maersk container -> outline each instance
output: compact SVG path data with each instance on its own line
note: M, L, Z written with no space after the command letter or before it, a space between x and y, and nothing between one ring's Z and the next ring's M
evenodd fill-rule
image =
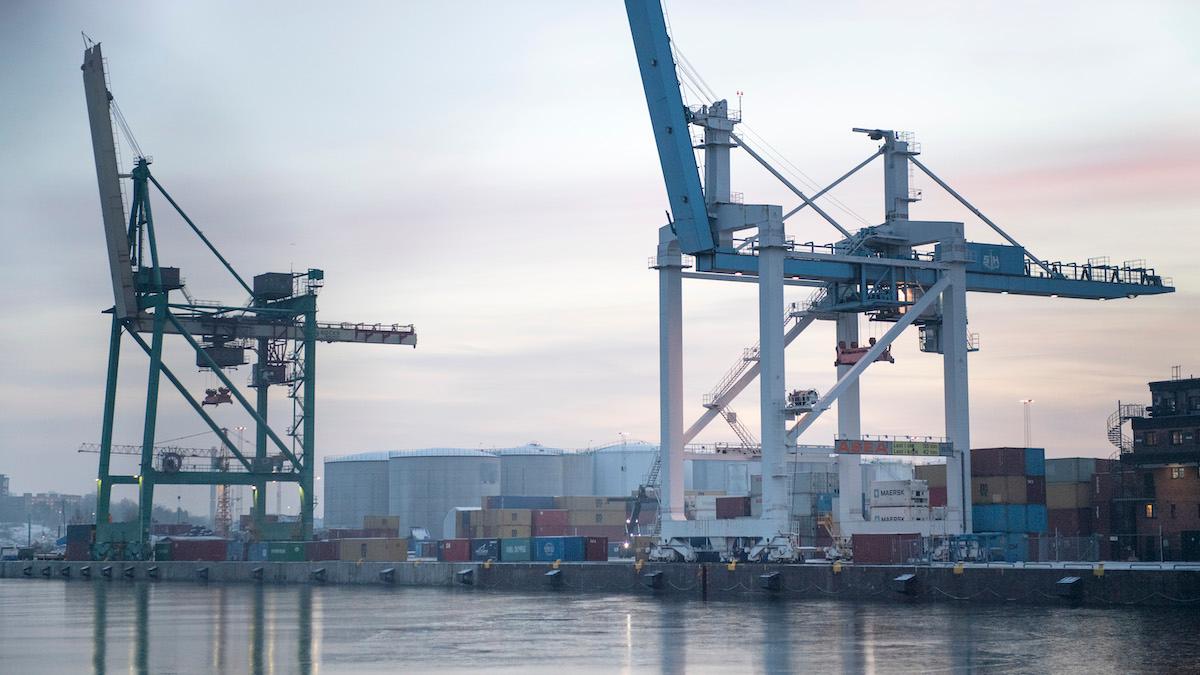
M1007 521L1006 506L1001 504L989 504L987 505L976 505L972 507L973 528L976 533L991 532L1004 532L1007 528Z
M1044 449L1040 448L1025 448L1025 476L1045 476L1046 471L1045 464Z
M1043 504L1031 504L1026 506L1026 529L1022 531L1042 534L1048 532L1048 518L1046 506Z
M585 557L585 537L534 537L533 542L533 559L537 561L553 561L557 560L570 561L583 561Z
M500 539L492 538L484 539L471 539L471 559L476 561L501 560Z
M509 538L500 540L500 560L507 562L516 561L530 561L532 558L532 538Z

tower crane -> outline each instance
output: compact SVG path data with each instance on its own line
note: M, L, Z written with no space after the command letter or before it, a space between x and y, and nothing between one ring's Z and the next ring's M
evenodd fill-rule
M842 535L879 524L865 523L846 496L862 489L857 454L939 454L947 458L947 528L948 533L971 533L970 458L967 355L978 346L967 330L967 292L1100 300L1171 293L1171 284L1140 260L1114 265L1097 257L1085 263L1053 262L1037 257L919 160L920 148L909 134L883 128L853 128L877 145L867 158L811 197L795 185L736 130L742 115L714 96L692 106L684 105L676 59L659 0L625 0L627 14L669 204L668 223L659 228L656 255L650 260L659 282L661 534L654 558L695 560L699 540L723 554L744 547L758 560L789 560L798 555L790 529L787 456L807 429L836 402L841 492L838 528ZM760 385L762 517L711 521L687 520L684 513L683 448L757 378ZM759 340L751 363L741 362L705 400L704 412L689 426L683 425L682 282L686 279L757 283ZM889 346L910 326L919 327L921 351L941 355L943 364L945 443L863 441L858 378L874 363L891 360ZM836 323L836 384L822 394L805 388L789 403L784 380L785 348L817 319ZM819 199L874 160L883 162L883 221L851 232L820 206ZM916 219L909 209L921 196L909 186L909 173L917 169L999 236L1001 244L967 241L963 222ZM785 214L781 205L747 203L731 190L730 155L733 150L745 152L800 201ZM785 220L807 208L837 232L834 242L798 244L785 232ZM872 345L859 347L858 316L892 324ZM805 306L784 310L784 285L816 287L817 291ZM690 128L702 129L701 143L694 148ZM696 149L703 151L704 181L697 168ZM682 58L684 78L698 80Z
M113 295L107 373L98 467L97 542L120 535L108 523L113 485L137 485L140 541L125 549L131 557L145 556L156 484L251 485L256 527L264 521L267 482L290 482L299 485L300 521L295 537L310 539L313 525L315 441L316 343L331 342L416 346L415 327L405 324L326 323L317 321L317 295L324 282L324 271L314 268L299 272L276 272L257 275L248 283L150 171L151 159L141 151L111 93L100 43L89 43L84 51L82 71ZM237 471L190 470L168 471L156 458L154 441L162 378L168 382L220 440L221 446L234 460ZM179 268L168 266L158 246L151 196L163 199L247 296L243 304L197 301L185 285ZM123 338L128 338L149 357L140 465L137 475L115 475L110 470L118 374ZM199 402L163 357L166 338L185 341L195 354L195 366L213 374L221 385ZM236 404L251 418L256 430L254 456L245 456L204 408L224 402ZM291 424L283 431L268 422L268 389L282 386L292 402ZM126 174L118 164L114 122L120 126L137 156ZM249 384L254 396L248 396L230 378L225 370L247 364L247 351L254 355ZM121 181L131 182L131 201L126 211ZM267 455L269 450L283 460L277 462Z

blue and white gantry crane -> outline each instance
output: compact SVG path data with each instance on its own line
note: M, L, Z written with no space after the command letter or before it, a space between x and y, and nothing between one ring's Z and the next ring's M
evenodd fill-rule
M836 402L839 441L862 441L859 377L873 362L890 359L889 345L912 324L919 327L921 350L943 355L945 439L934 450L948 461L946 534L971 532L970 449L968 374L967 292L981 292L1083 299L1110 299L1169 293L1175 289L1142 262L1113 265L1096 258L1085 264L1049 262L1032 254L923 164L909 135L885 129L853 129L880 144L870 156L819 192L807 196L736 132L740 117L723 99L689 107L684 104L671 43L659 0L626 0L627 13L670 206L670 223L661 227L652 267L658 271L660 312L661 536L657 555L694 560L697 539L724 553L743 547L757 560L787 560L796 557L794 538L789 536L788 458L801 435ZM757 377L760 385L762 510L759 518L687 520L684 511L683 448ZM682 389L682 282L686 277L735 281L758 280L759 345L706 400L704 413L685 428ZM817 319L836 322L837 384L822 394L799 389L789 395L784 376L785 348ZM884 220L852 233L819 206L818 199L877 158L884 163ZM909 172L915 167L986 224L1005 242L1001 245L966 241L963 222L912 219L909 206L919 198L909 188ZM785 214L780 205L742 203L731 191L730 152L741 148L795 194L800 203ZM808 207L839 232L840 239L827 245L797 244L785 234L785 220ZM878 340L859 348L858 315L893 324ZM784 285L815 286L818 290L807 304L784 307ZM857 455L841 467L842 495L862 487ZM844 533L854 516L849 499L842 499L838 515ZM703 149L704 181L699 178L695 149ZM703 129L702 145L693 148L692 126ZM928 454L924 445L890 454ZM865 453L860 442L850 452Z

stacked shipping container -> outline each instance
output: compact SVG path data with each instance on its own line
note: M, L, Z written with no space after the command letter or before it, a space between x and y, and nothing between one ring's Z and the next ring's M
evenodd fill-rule
M1046 465L1048 524L1049 532L1064 536L1089 536L1095 532L1094 523L1093 478L1097 471L1105 469L1108 461L1089 458L1047 459Z
M1040 448L988 448L971 450L971 488L974 531L978 533L1045 533L1047 529L1045 467L1044 450Z

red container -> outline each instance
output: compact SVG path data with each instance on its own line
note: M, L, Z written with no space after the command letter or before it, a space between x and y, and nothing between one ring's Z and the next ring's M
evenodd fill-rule
M536 537L557 536L568 536L569 527L565 525L536 525L531 528L532 536Z
M750 497L746 496L737 496L733 497L717 497L715 503L716 519L729 519L750 516L751 502Z
M1046 504L1046 484L1044 476L1026 476L1026 504Z
M1025 476L1025 450L1021 448L979 448L971 450L971 472L973 477L1010 476Z
M539 527L548 532L556 528L560 528L565 529L569 524L569 514L568 510L562 509L536 509L531 511L531 521L534 532L534 536L563 536L554 534L538 534Z
M608 537L585 537L585 561L608 561Z
M340 560L340 546L338 541L334 540L328 540L326 541L311 541L306 543L306 559L309 561L319 561Z
M624 540L626 533L625 527L616 525L585 525L583 526L573 526L568 528L567 536L597 537L601 537L613 540Z
M919 553L920 535L915 533L909 534L852 534L853 561L858 564L901 564L906 562L912 557Z
M343 528L331 528L326 531L327 538L332 540L343 539L372 538L367 536L365 529Z
M447 539L439 542L438 555L438 560L448 562L466 562L471 560L471 548L469 539Z
M180 538L171 540L171 561L225 561L227 556L228 541L220 538Z
M361 535L353 538L399 538L399 532L398 528L364 528L360 531Z
M947 486L941 486L937 487L928 487L929 501L929 505L932 507L943 507L947 506Z
M1052 509L1047 511L1048 526L1049 534L1069 537L1088 536L1093 533L1093 517L1094 513L1092 508L1072 508L1070 509Z

